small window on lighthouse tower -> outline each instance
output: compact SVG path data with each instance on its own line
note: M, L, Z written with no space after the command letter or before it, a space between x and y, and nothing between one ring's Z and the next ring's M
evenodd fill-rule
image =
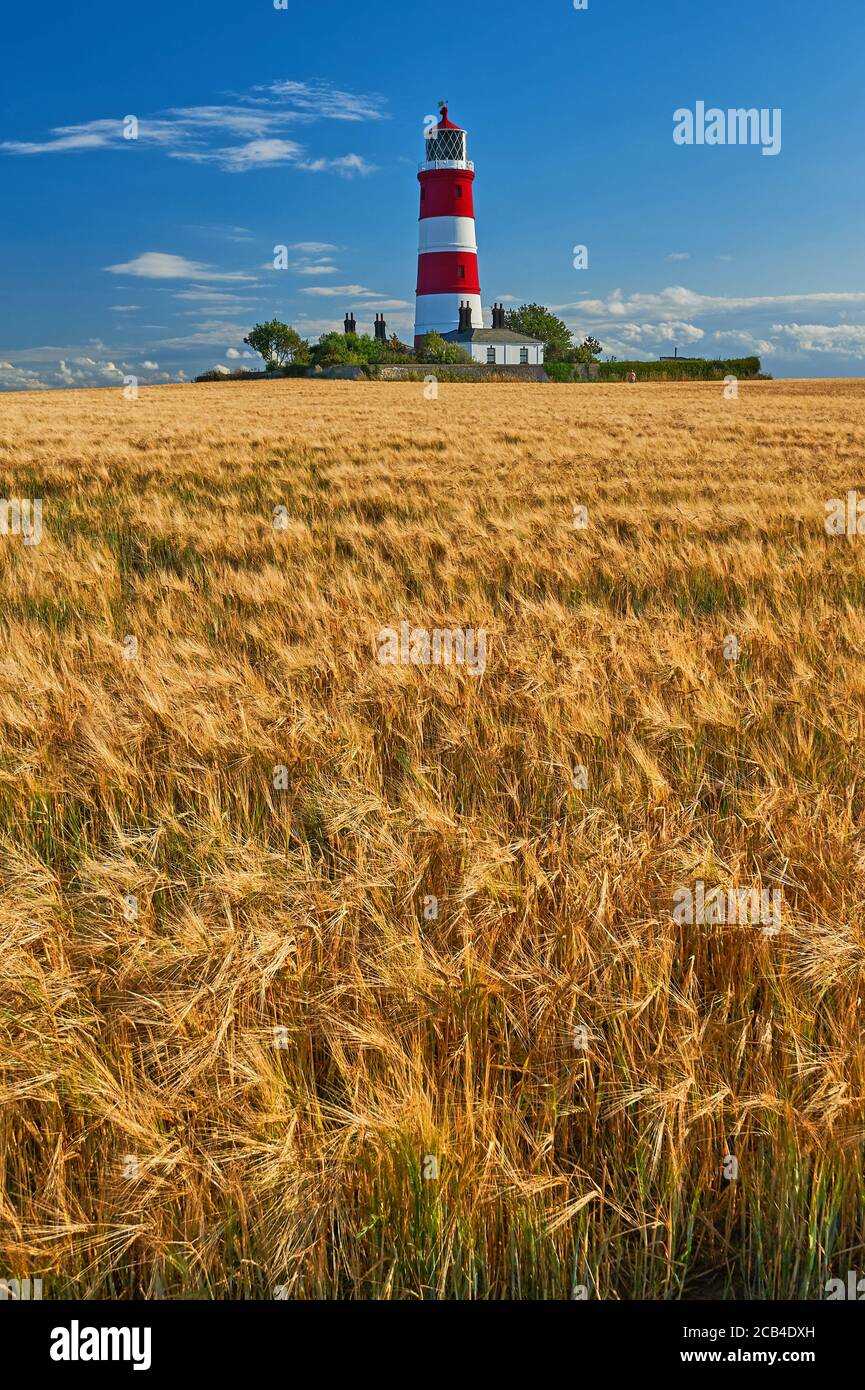
M465 279L466 273L465 269L465 265L461 263L458 267L458 277L461 279Z
M463 188L462 184L456 184L455 189L457 198L463 198Z

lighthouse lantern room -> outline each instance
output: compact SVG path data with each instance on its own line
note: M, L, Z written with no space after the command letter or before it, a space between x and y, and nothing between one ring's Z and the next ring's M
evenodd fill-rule
M420 197L419 243L415 347L430 332L445 334L470 326L479 329L483 326L473 199L474 165L467 158L467 132L450 121L447 105L442 104L440 121L426 132L426 160L419 169Z

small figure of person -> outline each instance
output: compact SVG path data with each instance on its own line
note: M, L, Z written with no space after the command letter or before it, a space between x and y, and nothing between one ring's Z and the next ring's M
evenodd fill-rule
M637 379L636 373L632 369L627 376L627 383L636 383Z

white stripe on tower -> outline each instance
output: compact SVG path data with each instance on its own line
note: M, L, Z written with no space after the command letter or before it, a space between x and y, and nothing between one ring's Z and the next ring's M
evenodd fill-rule
M477 253L476 231L474 219L469 217L438 216L422 219L419 224L419 254L441 251L464 251Z

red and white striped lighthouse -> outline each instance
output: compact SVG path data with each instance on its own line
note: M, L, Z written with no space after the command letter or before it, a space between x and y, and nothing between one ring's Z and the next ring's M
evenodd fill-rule
M420 199L419 246L415 346L419 346L424 335L433 331L443 334L457 330L466 322L459 311L466 304L471 308L471 326L478 329L483 327L473 200L474 165L467 158L467 132L449 121L447 105L442 105L439 123L428 130L426 136L426 161L419 170Z

